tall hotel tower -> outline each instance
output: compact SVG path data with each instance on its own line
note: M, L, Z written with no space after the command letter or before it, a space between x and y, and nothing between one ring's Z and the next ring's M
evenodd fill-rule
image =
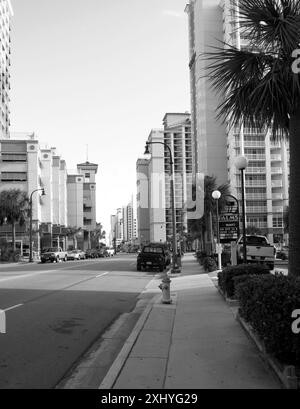
M245 155L248 160L248 166L245 172L246 216L247 226L255 226L268 236L270 242L285 242L287 238L284 231L283 216L285 208L288 204L289 156L289 148L287 142L283 141L272 142L269 131L264 133L257 129L250 129L245 123L244 127L231 129L216 119L216 108L221 102L220 96L216 96L212 90L208 80L203 78L205 65L200 54L204 51L209 51L210 46L220 46L220 40L242 49L248 47L248 41L246 35L240 29L234 1L230 0L190 0L186 9L189 19L190 62L193 132L194 143L198 151L198 168L210 175L216 175L219 183L229 181L231 188L231 193L241 199L241 182L240 173L235 166L235 158L240 155Z
M11 55L10 46L11 46L10 29L11 17L13 16L13 12L10 0L0 0L0 33L1 31L0 40L1 44L0 51L0 67L1 71L0 82L0 139L8 139L9 137L10 116L9 105L10 100L9 96L10 90L10 53Z

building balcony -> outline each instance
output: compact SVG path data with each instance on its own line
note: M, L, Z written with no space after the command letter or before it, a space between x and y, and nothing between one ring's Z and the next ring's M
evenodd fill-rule
M255 160L266 160L266 155L264 154L245 154L245 155L249 161L253 160L257 161Z
M267 207L265 206L247 206L246 209L246 213L267 213Z
M266 173L266 168L264 167L247 167L245 171L247 175L248 174L261 174ZM240 173L239 171L238 173Z
M272 199L275 200L282 200L283 198L283 194L281 193L274 193L276 194L272 194Z
M278 188L283 187L283 185L282 181L273 181L271 185L273 189L274 188Z
M283 213L284 209L283 206L274 206L272 209L273 213Z
M281 155L271 155L271 161L282 161L282 159Z
M272 167L271 169L271 173L274 174L282 174L282 172L283 172L281 167Z
M267 196L265 195L267 194L253 193L246 193L246 196L247 200L265 200Z

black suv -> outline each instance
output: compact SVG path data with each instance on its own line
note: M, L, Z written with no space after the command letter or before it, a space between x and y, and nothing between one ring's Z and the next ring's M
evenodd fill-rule
M170 253L168 249L165 244L153 244L155 243L144 246L142 250L138 255L137 260L137 271L141 271L143 267L144 268L158 268L160 272L163 272L166 267L170 264Z

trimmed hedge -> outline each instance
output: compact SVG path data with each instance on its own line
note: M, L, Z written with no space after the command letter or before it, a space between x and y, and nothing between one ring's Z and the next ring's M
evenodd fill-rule
M198 262L202 265L204 261L204 260L207 256L207 252L202 250L203 251L198 251L197 250L196 255Z
M269 269L265 265L261 264L239 264L241 265L227 267L218 273L218 285L226 295L230 298L234 297L235 293L235 281L236 277L240 276L259 275L266 274L270 274Z
M292 324L295 318L292 318L292 312L300 308L300 278L288 277L279 274L275 275L269 274L270 275L245 277L244 281L236 284L236 293L240 306L239 312L242 318L250 324L261 340L263 340L265 345L266 351L274 356L283 364L300 366L300 334L294 334L292 330Z
M205 257L203 261L203 266L206 272L212 272L216 270L217 269L217 265L213 257Z

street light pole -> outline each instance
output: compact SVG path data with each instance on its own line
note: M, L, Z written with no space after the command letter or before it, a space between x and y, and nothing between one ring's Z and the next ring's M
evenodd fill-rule
M212 192L212 196L215 201L216 199L216 207L217 225L217 245L218 263L218 269L221 270L222 270L222 260L221 253L222 253L221 249L220 238L219 219L219 208L218 210L219 204L219 200L221 197L221 192L217 190Z
M31 193L29 202L30 208L30 217L29 234L29 242L30 240L29 247L30 251L29 256L29 263L31 263L33 262L32 249L32 205L33 199L32 201L33 195L33 194L38 191L42 191L42 196L45 196L45 192L44 188L40 189L37 189L35 190Z
M243 240L243 260L246 265L247 262L247 257L246 236L246 221L245 200L245 185L244 180L245 174L245 170L248 164L248 159L244 156L239 156L236 160L235 164L237 169L241 171L241 178L242 198L242 220Z
M176 237L177 233L176 228L176 222L175 201L174 178L173 163L174 165L171 149L169 145L163 142L146 142L145 155L150 155L149 145L154 144L160 144L167 148L170 156L170 169L171 167L170 174L171 178L170 183L171 203L172 213L172 229L173 233L172 242L173 251L172 260L172 266L171 273L180 273L180 269L178 265L177 252L177 241ZM165 304L171 304L172 300L170 296L170 285L171 281L166 272L159 287L162 291L163 294L162 301Z

